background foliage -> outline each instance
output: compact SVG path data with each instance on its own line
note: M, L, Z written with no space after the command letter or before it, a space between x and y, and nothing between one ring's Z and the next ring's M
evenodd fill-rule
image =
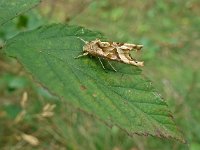
M117 2L113 0L91 1L74 1L60 0L58 1L45 1L38 7L30 12L20 16L0 29L0 45L8 38L23 30L31 29L48 22L64 22L82 25L92 29L99 30L108 35L110 39L117 41L122 41L140 43L144 44L145 48L140 58L145 60L145 65L144 71L153 81L157 88L161 91L163 96L174 113L176 122L183 132L188 141L188 145L184 145L173 141L156 139L151 137L143 137L135 136L132 138L128 137L115 126L111 130L104 126L100 123L66 105L64 102L60 103L56 98L51 96L47 91L36 86L24 72L20 65L16 62L0 55L0 119L0 146L6 149L21 149L19 148L31 149L36 145L38 145L37 149L45 149L49 147L60 149L64 148L73 149L87 148L92 149L187 149L191 149L196 150L200 148L200 139L199 114L198 110L200 106L198 102L200 98L198 91L200 90L199 58L199 29L200 20L198 16L199 2L194 0L186 1L159 1L154 0L141 2L140 0L132 2L125 0ZM38 139L39 144L27 140L23 140L18 137L18 133L26 133L31 135ZM25 104L23 101L26 97L26 93L28 93L28 100Z

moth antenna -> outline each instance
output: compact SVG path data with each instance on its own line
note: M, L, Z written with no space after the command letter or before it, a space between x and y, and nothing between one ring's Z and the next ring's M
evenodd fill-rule
M79 37L76 38L78 38L86 44L89 42L87 41L86 41L83 39Z

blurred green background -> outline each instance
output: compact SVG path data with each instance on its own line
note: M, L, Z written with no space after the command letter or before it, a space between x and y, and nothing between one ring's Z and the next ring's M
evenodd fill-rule
M182 150L186 149L195 150L200 150L200 73L200 12L200 1L198 0L128 0L55 0L44 0L39 6L9 22L0 29L0 46L9 38L15 35L19 32L33 29L41 25L49 23L63 23L80 25L90 29L100 31L106 35L109 40L113 41L135 43L144 45L143 51L137 56L139 60L145 60L145 66L143 70L143 74L152 80L154 85L166 101L174 115L174 119L177 125L183 133L187 141L186 145L173 140L161 139L153 137L144 137L138 136L130 137L116 127L109 128L99 121L70 106L49 94L46 90L42 88L28 75L24 71L21 65L16 60L6 57L0 50L0 149L21 149L42 149L76 149L74 150L82 149L101 150L105 149L120 150L169 150Z

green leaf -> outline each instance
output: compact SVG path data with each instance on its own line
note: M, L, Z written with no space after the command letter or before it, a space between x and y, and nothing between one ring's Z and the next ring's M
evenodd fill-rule
M39 83L46 87L50 91L74 106L98 118L110 126L116 125L126 132L130 135L136 134L145 135L151 135L161 137L174 138L184 142L184 140L181 135L172 119L171 114L166 104L152 86L150 81L143 77L139 68L117 62L111 62L118 71L114 72L104 60L106 70L103 69L97 58L88 56L77 59L73 58L82 53L82 49L84 44L78 37L79 37L87 41L93 40L96 38L102 38L101 34L77 26L55 25L50 25L39 28L32 31L22 33L7 41L7 43L4 48L7 55L15 57L23 64L27 71L31 73Z
M41 1L39 0L1 0L0 3L0 26L4 24L15 17L26 11L30 9L36 5Z

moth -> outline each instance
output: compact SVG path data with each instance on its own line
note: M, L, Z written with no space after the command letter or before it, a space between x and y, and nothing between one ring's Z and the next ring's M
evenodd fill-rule
M81 39L85 44L83 47L83 54L82 54L75 58L79 58L84 56L89 55L93 56L98 57L103 68L106 69L101 61L101 58L108 60L108 62L113 69L113 70L117 71L116 70L111 64L109 61L110 60L121 62L123 63L132 65L140 67L145 65L143 61L138 61L132 58L131 54L129 53L133 50L138 51L142 49L143 45L139 45L127 43L109 42L103 42L99 39L98 39L88 42L80 38L78 39Z

